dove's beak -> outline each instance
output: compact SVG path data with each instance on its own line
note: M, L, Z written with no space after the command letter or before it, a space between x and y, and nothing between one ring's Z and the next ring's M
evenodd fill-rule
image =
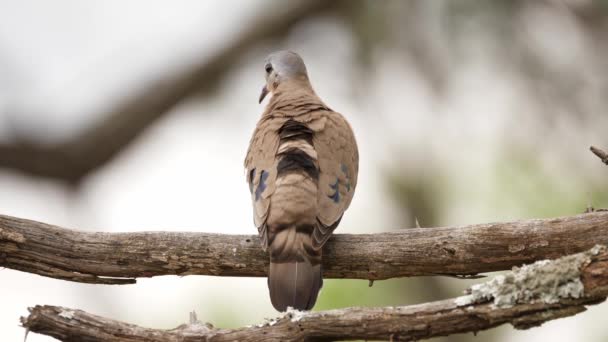
M261 103L268 93L268 89L265 85L262 89L259 99L259 103Z

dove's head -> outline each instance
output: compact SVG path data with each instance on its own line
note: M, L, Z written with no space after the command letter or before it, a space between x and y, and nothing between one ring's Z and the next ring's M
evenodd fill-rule
M308 77L306 67L301 57L297 53L289 51L278 51L270 54L265 61L265 73L266 83L262 90L259 100L260 104L262 101L269 92L273 92L282 82L293 80L302 80L307 81Z

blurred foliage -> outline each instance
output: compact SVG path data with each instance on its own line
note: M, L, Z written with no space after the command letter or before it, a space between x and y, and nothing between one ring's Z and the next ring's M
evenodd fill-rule
M401 218L404 223L404 227L411 228L419 225L422 227L434 227L439 225L438 215L444 205L442 196L447 180L443 177L441 173L425 168L413 171L418 172L403 172L404 169L386 171L387 175L387 190L389 195L393 197L400 207Z
M375 281L372 287L369 287L369 282L364 280L343 280L325 279L323 287L321 291L319 299L313 311L317 311L354 306L379 306L400 305L404 303L407 296L403 294L404 286L404 281L401 279L395 279L383 281Z
M519 217L554 217L582 213L590 205L596 207L608 206L608 181L598 184L584 178L577 178L577 173L573 173L571 177L566 178L547 169L535 155L518 150L506 154L506 158L498 161L495 167L496 177L496 193L492 200L497 208L513 208L519 211ZM603 165L598 164L598 168Z

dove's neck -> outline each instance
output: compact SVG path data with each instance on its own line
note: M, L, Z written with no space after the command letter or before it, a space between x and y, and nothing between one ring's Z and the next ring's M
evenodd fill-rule
M295 79L286 81L281 83L273 90L271 98L267 106L266 111L268 113L288 107L293 107L293 105L297 103L299 107L304 107L307 105L320 106L325 106L320 98L317 96L308 80L309 79Z

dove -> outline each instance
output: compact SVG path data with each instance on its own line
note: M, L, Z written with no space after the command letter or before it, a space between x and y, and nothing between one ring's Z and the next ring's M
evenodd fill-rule
M244 164L253 207L254 224L257 228L263 249L269 253L270 261L268 276L268 285L272 306L279 311L286 311L288 307L300 310L310 310L314 305L323 283L321 266L322 248L338 225L345 211L349 207L357 185L358 167L358 148L351 126L343 116L329 108L317 95L311 85L305 64L299 55L290 51L277 51L266 57L264 68L266 81L259 99L260 104L267 95L271 96L254 130L246 156Z

